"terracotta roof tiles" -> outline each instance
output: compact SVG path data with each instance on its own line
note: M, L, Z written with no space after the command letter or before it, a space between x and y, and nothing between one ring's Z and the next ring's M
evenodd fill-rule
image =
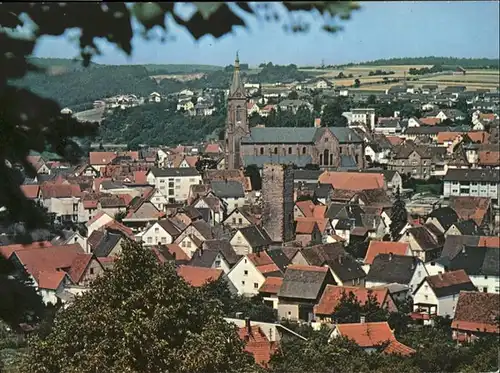
M267 277L262 285L259 290L260 293L278 294L276 293L278 293L283 281L283 278L279 277Z
M344 292L347 296L351 292L353 293L361 304L365 304L368 299L369 292L378 300L379 305L383 305L388 295L388 289L386 288L370 289L366 288L342 286L327 285L319 302L315 307L315 314L328 315L332 315Z
M409 247L408 243L393 242L385 241L370 241L364 260L364 264L372 264L376 256L380 254L388 254L392 253L395 255L407 255Z
M197 287L203 286L207 282L218 280L222 276L223 272L222 270L202 267L197 267L182 265L177 268L177 274L181 277L192 286Z
M500 315L500 295L497 293L486 293L480 292L460 291L457 303L455 313L452 324L452 328L461 330L465 330L473 332L477 331L495 333L500 333L497 319Z
M361 347L365 348L377 346L381 345L386 342L390 342L396 340L387 322L367 322L365 323L355 323L337 324L336 327L341 335L352 340Z
M21 189L24 195L29 199L35 199L39 196L40 190L40 186L35 184L31 185L21 185Z

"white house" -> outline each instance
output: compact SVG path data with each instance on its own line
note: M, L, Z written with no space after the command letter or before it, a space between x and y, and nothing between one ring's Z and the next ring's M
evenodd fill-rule
M164 245L167 244L171 244L175 239L181 232L169 219L164 219L156 222L144 231L141 235L141 239L144 246L151 246L160 244Z
M202 180L201 176L195 168L166 168L162 169L154 167L147 173L146 177L148 184L153 185L159 190L161 194L167 198L169 203L181 202L185 202L188 197L190 186L194 184L201 184Z
M149 102L154 102L158 103L161 102L161 95L157 92L151 92L153 93L149 94Z
M234 266L228 274L228 277L235 287L240 295L253 296L259 294L259 288L262 286L266 279L265 274L269 272L279 271L279 269L266 252L264 251L257 253L244 255Z
M366 125L372 130L374 130L375 126L375 109L373 108L357 108L355 109L351 109L350 111L351 115L350 116L351 118L349 124L354 123L362 123Z
M459 270L426 277L413 292L413 310L415 314L419 314L421 319L426 323L433 315L442 316L447 316L454 317L456 305L460 291L473 291L477 290L464 270Z

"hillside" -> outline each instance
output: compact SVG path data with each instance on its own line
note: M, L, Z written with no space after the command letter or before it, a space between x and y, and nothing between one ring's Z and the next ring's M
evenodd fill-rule
M98 142L126 143L135 148L140 144L159 145L176 145L180 143L190 143L204 139L211 135L217 138L220 130L224 127L225 119L225 112L220 100L215 104L221 110L213 116L187 116L175 111L176 101L166 101L159 103L146 104L141 106L115 111L101 123Z
M471 69L489 68L498 69L500 64L498 59L480 58L466 58L444 57L429 56L427 57L408 57L398 58L380 59L372 61L367 61L359 63L352 63L338 66L359 66L368 65L373 66L396 65L437 65L460 66Z

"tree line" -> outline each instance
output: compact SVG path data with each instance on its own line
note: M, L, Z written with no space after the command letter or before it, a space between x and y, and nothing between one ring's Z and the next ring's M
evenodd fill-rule
M380 59L354 64L356 63L351 63L341 66L356 66L371 65L375 66L392 65L449 65L460 66L471 69L480 68L486 68L499 69L499 63L498 59L482 58L467 58L445 57L427 56L425 57L406 57L398 58Z

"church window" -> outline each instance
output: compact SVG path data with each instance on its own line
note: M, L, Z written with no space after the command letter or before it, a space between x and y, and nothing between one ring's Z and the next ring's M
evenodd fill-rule
M241 107L239 106L237 106L236 111L236 120L237 122L241 121Z
M324 165L328 166L329 164L329 151L330 150L326 149L325 148L323 157L324 163Z
M285 157L286 153L286 148L283 148L283 154Z
M278 155L276 154L278 154L278 149L276 146L274 149L274 154Z
M323 154L320 154L319 159L320 166L321 165L323 165Z
M302 150L302 154L304 154L305 156L306 152L306 147L303 147Z
M333 165L334 163L333 158L333 154L330 154L330 165Z
M262 146L260 149L260 155L264 155L264 149Z
M357 164L359 161L359 157L357 153L355 156L355 160Z
M289 147L288 150L288 154L291 155L292 153L292 147Z

